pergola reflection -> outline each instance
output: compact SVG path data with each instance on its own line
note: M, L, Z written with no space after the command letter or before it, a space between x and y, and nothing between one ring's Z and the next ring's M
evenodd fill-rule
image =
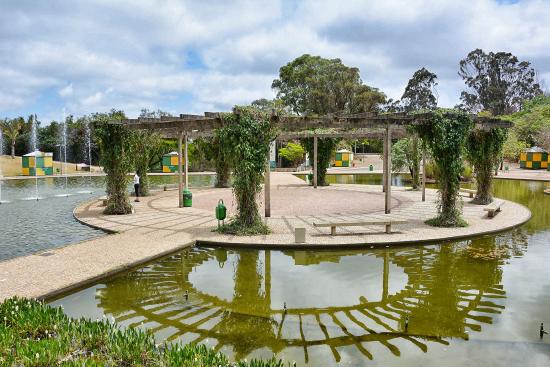
M402 339L426 353L430 343L449 344L449 338L461 338L467 340L470 331L482 331L482 325L492 323L493 316L505 309L501 302L506 293L500 284L502 258L480 260L471 257L471 250L489 253L499 245L493 237L461 243L375 251L371 254L380 259L382 276L382 293L379 300L370 301L360 296L359 303L346 306L298 308L273 308L271 300L271 252L254 250L241 251L232 273L234 278L233 298L229 301L198 289L188 280L192 271L206 262L215 261L223 264L229 256L226 249L196 248L111 281L96 295L99 305L107 314L112 314L117 322L132 326L149 324L153 333L164 332L168 340L183 338L184 342L203 342L207 339L216 343L215 350L230 346L238 359L244 358L257 349L266 348L277 354L291 347L302 347L305 361L309 361L308 348L323 346L329 348L336 362L342 360L338 348L353 346L369 359L375 358L369 344L380 343L397 357L402 353L393 341ZM337 262L350 252L315 252L309 253L286 251L286 255L291 256L303 265L328 261ZM388 290L390 263L401 268L408 278L406 286L392 295ZM307 337L311 329L316 329L318 337ZM184 296L187 290L189 299Z

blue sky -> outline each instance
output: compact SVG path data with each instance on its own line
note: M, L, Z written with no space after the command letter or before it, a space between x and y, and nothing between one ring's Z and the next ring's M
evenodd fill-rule
M235 104L246 104L257 98L271 98L275 95L270 86L280 66L305 53L331 58L340 57L345 64L358 67L365 83L379 88L390 97L398 98L415 70L425 66L438 75L439 106L454 107L464 86L457 74L458 62L475 48L491 51L508 51L531 63L548 90L550 83L550 0L502 1L489 0L447 1L408 0L360 1L295 0L281 1L189 1L169 0L149 1L135 0L55 1L1 0L0 8L0 118L36 113L43 122L61 118L63 107L74 116L118 107L134 118L141 108L162 109L175 114L228 110Z

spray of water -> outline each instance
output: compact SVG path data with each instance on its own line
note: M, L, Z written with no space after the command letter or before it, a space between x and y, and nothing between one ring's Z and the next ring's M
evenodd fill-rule
M37 156L36 153L38 150L38 137L37 126L38 122L37 120L37 116L35 113L34 117L31 122L32 122L31 131L31 144L33 151L35 154L35 168L36 170L36 160ZM38 181L38 177L35 170L35 187L36 200L39 200Z
M63 110L63 125L62 134L63 142L62 140L63 148L63 155L64 153L63 162L63 170L62 170L65 177L65 191L67 191L68 187L67 165L67 126L66 111L64 107Z

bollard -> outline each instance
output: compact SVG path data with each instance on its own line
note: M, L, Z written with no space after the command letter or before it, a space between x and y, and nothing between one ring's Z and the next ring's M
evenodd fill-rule
M302 227L298 227L296 228L295 229L295 243L305 243L306 241L306 229Z

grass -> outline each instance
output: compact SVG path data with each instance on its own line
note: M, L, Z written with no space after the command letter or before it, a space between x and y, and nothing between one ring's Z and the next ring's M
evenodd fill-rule
M230 223L222 225L214 230L220 233L225 234L237 235L241 236L264 235L270 234L271 232L270 228L260 219L256 221L254 225L244 225L239 221L234 219Z
M440 217L436 217L426 220L424 223L431 226L438 227L450 228L459 227L468 227L468 223L463 219L459 217L456 221L451 223L447 220L445 220Z
M224 354L215 352L203 345L184 345L174 344L158 345L151 334L134 328L120 329L116 324L105 321L92 321L84 318L76 320L70 318L59 308L53 308L38 301L18 298L11 298L0 304L0 366L142 366L227 367L231 366L244 367L284 367L283 362L275 359L243 361L232 363Z

